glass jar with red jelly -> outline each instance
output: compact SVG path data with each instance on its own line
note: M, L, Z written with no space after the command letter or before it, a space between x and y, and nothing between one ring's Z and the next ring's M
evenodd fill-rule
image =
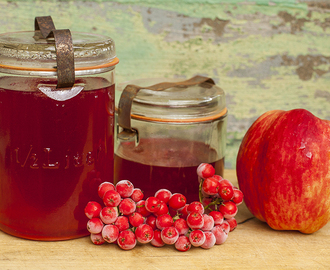
M214 83L212 79L200 76L196 76L188 80L182 81L175 80L165 81L158 79L137 80L118 85L118 96L122 95L116 104L116 117L117 129L115 141L114 183L124 179L130 180L133 184L144 192L145 197L153 196L158 189L164 188L169 190L173 193L181 193L186 196L188 203L199 199L199 184L196 170L200 163L209 163L214 166L217 174L223 175L226 140L226 121L227 112L224 91Z
M97 188L100 183L106 181L113 182L113 172L115 87L114 70L118 60L116 56L114 42L111 38L97 34L70 32L71 44L67 44L55 30L51 35L44 37L40 35L41 30L0 34L0 229L9 234L24 238L38 240L60 240L76 238L88 235L86 227L87 218L83 211L88 201L98 199ZM61 55L61 47L71 48L72 58L67 59L67 50ZM66 74L71 76L71 83L66 83ZM62 62L58 62L61 56Z

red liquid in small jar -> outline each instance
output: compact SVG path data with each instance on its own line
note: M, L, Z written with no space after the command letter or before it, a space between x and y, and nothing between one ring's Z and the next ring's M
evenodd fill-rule
M86 227L87 218L84 213L84 208L88 201L97 199L97 187L102 181L113 181L113 143L114 85L110 85L108 81L102 78L83 78L78 82L84 85L84 90L74 97L65 101L57 101L50 98L37 89L39 84L56 84L56 82L28 78L4 77L0 79L0 230L19 237L38 240L59 240L70 239L88 235Z
M224 167L224 158L217 159L216 151L208 146L201 142L187 141L175 139L165 139L157 138L153 139L141 139L137 148L133 142L121 143L115 155L114 162L114 183L124 179L130 180L136 188L140 188L144 193L144 198L154 195L156 191L162 188L168 189L173 193L182 193L187 199L187 203L199 200L199 185L197 173L197 168L201 162L206 162L211 164L215 167L217 175L223 175Z

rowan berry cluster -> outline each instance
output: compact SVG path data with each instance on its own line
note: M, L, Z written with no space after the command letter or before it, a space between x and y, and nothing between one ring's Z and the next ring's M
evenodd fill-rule
M215 175L215 170L212 165L205 163L201 163L197 169L197 173L200 185L199 188L199 199L202 203L205 208L206 212L212 211L213 210L221 212L227 222L234 222L233 219L236 214L238 210L237 206L243 202L243 193L228 180L223 178L219 175Z
M237 212L236 204L242 202L243 196L234 195L236 188L227 180L222 179L219 183L225 180L227 184L217 188L218 195L214 194L212 185L208 184L210 178L215 177L213 166L203 163L198 168L197 173L200 180L200 197L204 202L195 201L188 204L184 195L177 193L172 194L168 189L160 189L151 197L143 199L143 192L127 180L123 180L114 185L109 182L103 182L98 189L98 193L104 204L103 208L98 202L90 201L85 208L85 214L89 219L87 226L92 242L97 245L105 243L116 243L121 248L125 250L133 249L138 243L143 244L149 243L157 248L166 245L174 245L178 251L187 251L193 246L208 249L215 245L224 243L228 237L228 233L236 228L237 223L234 217ZM235 210L229 203L235 204ZM229 192L233 194L230 198ZM213 174L209 171L213 169Z

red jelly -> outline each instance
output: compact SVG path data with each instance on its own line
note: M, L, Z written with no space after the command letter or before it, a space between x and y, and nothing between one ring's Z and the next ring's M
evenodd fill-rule
M138 147L135 147L134 142L122 143L119 147L115 156L115 172L114 179L115 183L123 179L129 179L135 186L140 188L144 193L144 198L154 195L157 190L163 188L170 190L173 193L181 193L187 198L187 202L199 201L199 184L196 170L199 164L207 160L215 160L211 164L216 168L216 174L223 175L224 165L224 158L216 161L216 151L203 143L194 141L189 141L174 139L161 139L141 139Z
M1 77L0 82L1 86L9 85L11 89L0 88L0 130L1 134L0 187L1 194L0 207L0 229L11 234L25 238L51 240L72 238L87 235L84 208L87 202L97 198L97 187L103 180L112 181L113 167L113 126L114 86L102 78L86 78L78 82L86 87L80 94L66 101L58 101L51 99L37 89L39 85L48 85L49 81L19 77Z

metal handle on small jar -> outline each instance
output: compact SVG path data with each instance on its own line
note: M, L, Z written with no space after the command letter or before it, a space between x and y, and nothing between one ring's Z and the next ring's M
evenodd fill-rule
M165 82L157 84L147 87L142 87L134 85L127 85L123 91L120 98L118 106L118 125L124 129L118 134L118 138L123 140L127 140L137 135L138 135L138 131L131 127L131 113L132 103L138 92L142 89L146 89L156 91L162 91L172 87L186 87L203 83L207 82L214 85L216 83L210 78L206 77L197 75L187 80L179 82Z
M74 54L71 33L69 29L56 30L51 16L44 16L42 17L35 17L35 32L40 31L41 37L45 39L47 38L54 37L55 43L56 54L57 68L57 84L56 89L61 88L61 90L64 88L69 88L73 86L75 82L74 58Z

